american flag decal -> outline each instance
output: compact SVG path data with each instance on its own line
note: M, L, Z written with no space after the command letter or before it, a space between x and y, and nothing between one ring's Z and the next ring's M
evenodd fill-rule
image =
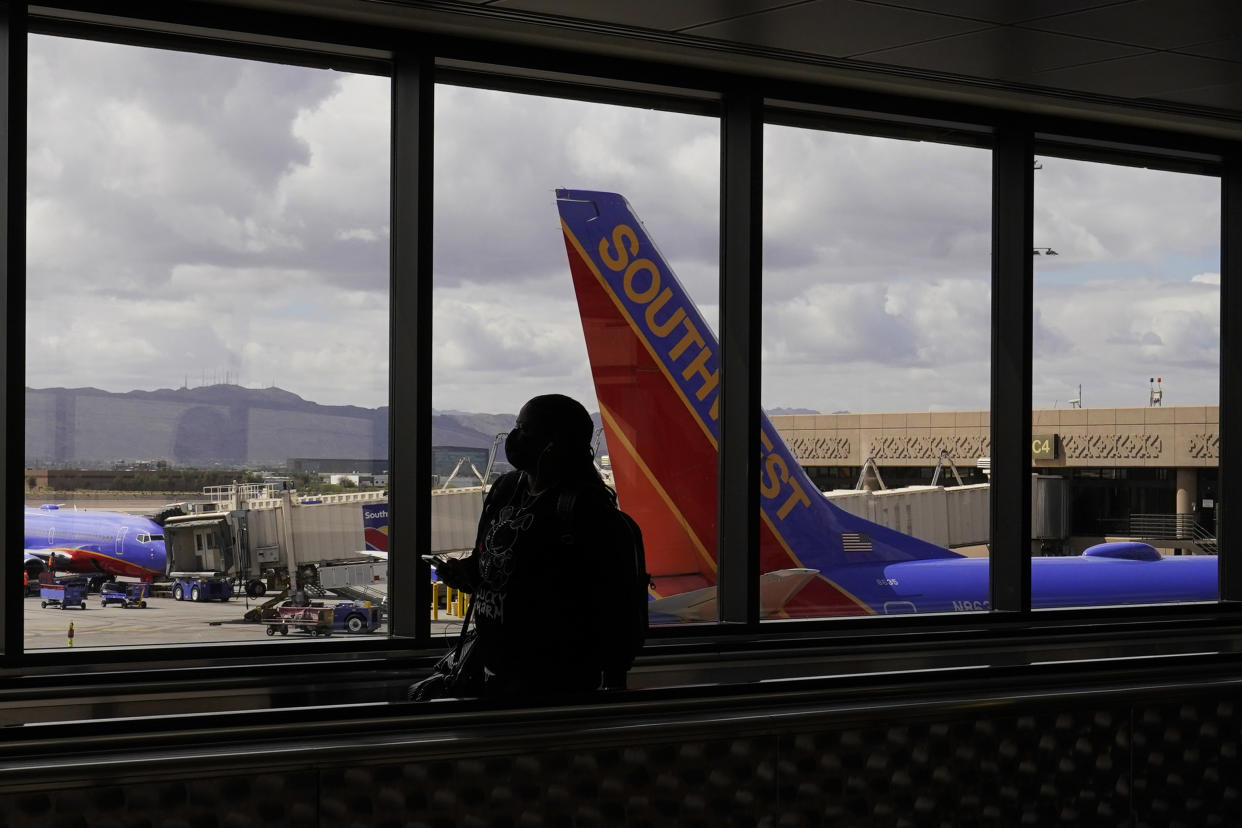
M844 553L873 553L873 548L872 543L870 539L866 534L857 532L846 532L841 535L842 539L843 549Z

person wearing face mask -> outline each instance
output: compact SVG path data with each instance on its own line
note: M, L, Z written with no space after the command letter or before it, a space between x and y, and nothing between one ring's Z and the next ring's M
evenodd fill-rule
M584 407L568 396L552 394L533 397L522 408L505 442L506 457L515 470L497 479L485 501L472 554L445 561L436 567L441 581L470 594L483 673L482 695L585 691L599 688L608 654L600 652L597 615L608 601L594 597L607 577L602 555L593 554L616 509L616 493L603 482L594 464L591 443L595 425Z

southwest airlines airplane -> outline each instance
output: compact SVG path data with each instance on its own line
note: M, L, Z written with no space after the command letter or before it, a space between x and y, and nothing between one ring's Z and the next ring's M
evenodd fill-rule
M557 190L558 208L617 491L622 507L640 523L660 610L684 618L715 618L719 348L713 334L623 196L604 192ZM803 617L984 610L990 608L987 558L970 558L849 514L822 497L764 415L761 421L761 605L765 614ZM1095 545L1076 557L1037 557L1032 560L1032 605L1037 608L1217 600L1218 590L1216 556L1164 556L1148 544L1124 542Z
M24 515L25 547L24 564L27 572L36 572L40 569L97 576L130 576L149 582L166 574L166 555L163 531L158 523L139 516L115 512L63 510L55 506L44 506L39 508L26 507Z

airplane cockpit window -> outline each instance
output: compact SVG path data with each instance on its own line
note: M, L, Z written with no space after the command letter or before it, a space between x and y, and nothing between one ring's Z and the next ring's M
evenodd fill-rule
M75 649L211 642L346 640L387 634L387 547L390 83L387 77L47 35L30 35L28 54L28 216L26 332L26 567L33 574L24 605L24 646L31 650L66 646L65 622L49 610L73 609ZM256 606L301 586L315 591L315 609ZM142 613L141 623L118 623L114 614Z
M1218 510L1221 256L1221 182L1216 176L1133 166L1040 154L1035 161L1033 432L1033 607L1043 608L1215 601L1219 595L1216 530Z
M991 153L985 149L769 124L765 127L762 401L767 415L761 438L761 599L764 619L976 612L989 610L989 480L978 466L987 455L990 395Z

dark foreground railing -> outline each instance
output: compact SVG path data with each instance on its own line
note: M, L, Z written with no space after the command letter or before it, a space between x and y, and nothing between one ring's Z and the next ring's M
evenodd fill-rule
M425 704L375 703L10 727L0 748L0 824L16 826L103 825L253 825L307 828L349 825L1169 825L1239 824L1241 820L1242 658L1229 652L1014 665L968 664L942 669L632 691L585 698L547 699L538 704L488 704L477 701Z

